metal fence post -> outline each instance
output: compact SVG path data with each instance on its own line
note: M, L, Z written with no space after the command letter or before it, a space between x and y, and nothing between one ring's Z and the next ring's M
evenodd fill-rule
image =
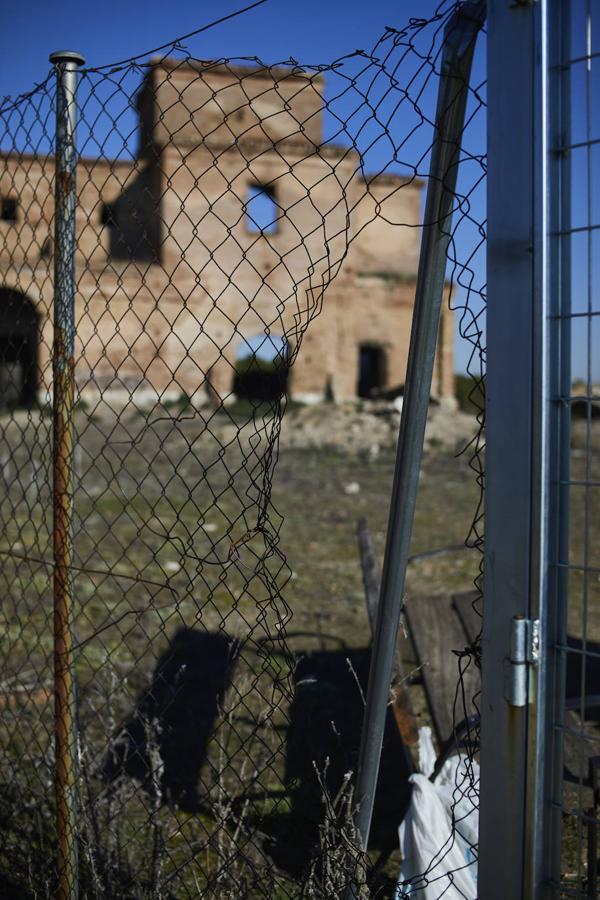
M398 444L378 613L358 767L356 824L364 849L368 844L389 697L392 668L400 617L434 365L438 327L444 290L447 248L450 240L451 222L470 73L476 37L485 19L485 3L468 1L461 6L447 24L444 35L444 49L436 115L436 135L432 149L428 187L404 399Z
M56 826L57 830L57 900L75 900L78 895L76 828L76 770L77 754L74 663L73 652L73 586L71 569L73 548L73 490L72 471L73 457L75 248L76 178L75 126L76 120L76 68L85 61L79 53L60 51L50 55L50 62L55 65L57 80L56 115L55 242L53 377L53 538L54 560L54 645Z
M561 574L549 571L547 562L555 541L552 532L559 519L553 507L566 475L556 468L556 417L561 415L554 398L560 394L560 355L553 344L560 329L554 297L567 273L564 262L558 266L553 246L559 226L555 215L556 191L561 190L560 154L551 149L551 121L558 115L557 98L548 103L550 82L564 77L557 60L549 68L547 18L551 8L560 9L560 3L509 4L501 0L490 0L488 27L488 288L486 402L486 510L485 605L482 642L480 841L478 890L488 900L546 896L547 886L533 885L533 866L542 849L540 823L531 818L532 808L550 798L543 761L556 737L545 727L559 701L560 689L543 696L549 674L547 646L557 625L552 607L553 579ZM537 665L527 666L527 705L514 706L505 683L512 619L518 615L538 622L539 645ZM558 867L561 860L548 856L544 864ZM507 201L507 189L519 202Z

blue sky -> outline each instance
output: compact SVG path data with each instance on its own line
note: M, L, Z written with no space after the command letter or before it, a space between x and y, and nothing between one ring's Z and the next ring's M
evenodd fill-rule
M79 0L64 0L59 4L49 4L40 0L6 3L2 12L3 52L0 64L1 94L15 94L27 90L33 81L39 81L48 70L48 54L55 49L73 49L83 53L89 66L99 66L144 52L247 5L250 0L203 3L182 0L166 3L162 0L103 0L97 3L83 3ZM295 3L288 0L269 0L261 6L188 41L190 53L200 58L255 55L274 62L293 56L303 63L324 63L356 49L369 49L386 25L402 26L412 17L428 17L437 7L439 0L373 0L369 4L361 0L305 0Z
M57 49L78 50L85 56L87 67L101 66L149 51L218 18L243 7L248 1L199 4L184 0L165 5L164 0L130 0L124 3L111 0L91 5L67 0L58 5L31 0L9 4L3 11L3 52L0 62L0 95L15 95L30 90L33 84L44 79L49 69L48 54ZM267 0L263 5L185 41L188 52L198 58L258 56L267 62L277 62L293 57L304 65L327 63L358 49L370 50L387 25L401 29L412 17L426 18L433 14L440 0L374 0L370 3L354 0L304 0L300 3ZM390 151L383 140L366 159L373 170L388 162ZM470 352L468 343L459 339L456 343L456 369L464 372ZM473 137L479 151L483 148L483 117L479 118ZM484 217L483 193L480 189L475 217ZM408 161L419 154L418 142L406 150ZM485 281L480 251L477 276L478 285ZM428 140L428 129L419 129L418 140ZM474 77L479 81L483 76L480 60ZM424 101L431 106L432 95ZM419 174L427 170L424 162Z

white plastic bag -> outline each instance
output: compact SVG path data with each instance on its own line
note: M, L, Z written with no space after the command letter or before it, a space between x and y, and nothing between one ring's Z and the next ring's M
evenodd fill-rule
M433 784L427 776L433 771L435 756L430 729L425 727L419 730L419 765L421 772L410 777L413 788L409 809L399 828L400 847L402 860L396 898L416 896L421 900L436 900L443 896L444 900L477 900L477 866L479 765L463 756L454 756L447 760ZM454 831L452 826L454 812Z

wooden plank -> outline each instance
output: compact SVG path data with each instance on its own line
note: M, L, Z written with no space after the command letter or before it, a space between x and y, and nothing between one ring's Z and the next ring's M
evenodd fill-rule
M466 715L473 713L472 698L479 689L479 673L472 661L462 676L467 706L467 710L463 710L462 695L459 686L460 661L454 651L463 651L467 644L464 630L449 597L443 596L415 596L405 603L405 612L409 630L419 662L435 734L440 745L452 735L455 717L457 725Z
M372 638L375 632L380 588L380 573L367 521L363 516L357 520L357 536L367 611Z
M357 535L367 610L371 631L371 637L375 632L380 590L380 572L366 518L361 517L357 523ZM403 679L403 671L401 658L397 646L396 648L390 693L392 710L398 731L404 745L415 745L418 741L418 728L414 714L408 690Z
M467 638L468 643L471 647L475 643L481 634L482 626L482 602L479 593L473 590L471 591L452 595L452 606L456 611L461 622ZM475 609L473 603L480 598Z

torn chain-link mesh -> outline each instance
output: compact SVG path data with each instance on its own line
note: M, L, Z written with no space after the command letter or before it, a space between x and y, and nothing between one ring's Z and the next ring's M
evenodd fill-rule
M77 704L77 833L79 884L84 897L341 896L349 879L363 880L363 864L351 818L351 786L347 777L331 793L326 763L314 773L314 792L302 808L292 801L298 786L285 756L297 661L285 641L293 614L282 594L290 575L280 544L281 518L270 499L288 380L310 395L310 374L297 361L305 334L315 330L314 353L324 352L328 303L340 305L355 287L365 240L392 258L406 256L408 272L418 253L421 187L428 171L443 28L455 5L444 3L432 21L413 21L401 31L388 27L371 52L358 51L329 65L302 67L294 60L268 66L257 59L205 61L194 59L176 42L158 57L80 71L78 85L74 508L74 555ZM0 782L0 871L9 891L48 896L56 890L52 675L52 355L55 80L52 72L41 86L1 107L2 416L0 420L2 601L2 660ZM480 195L486 167L480 122L485 107L481 85L471 87L450 253L451 303L459 312L460 334L470 342L481 422L483 288L481 258L485 237ZM472 465L482 486L482 430L472 447ZM398 274L390 288L414 297L414 277ZM435 882L443 848L422 883ZM470 542L482 546L479 509ZM456 716L473 710L458 690ZM479 661L477 648L470 648L460 667ZM340 385L329 382L322 391L336 396ZM359 748L348 749L349 772Z

